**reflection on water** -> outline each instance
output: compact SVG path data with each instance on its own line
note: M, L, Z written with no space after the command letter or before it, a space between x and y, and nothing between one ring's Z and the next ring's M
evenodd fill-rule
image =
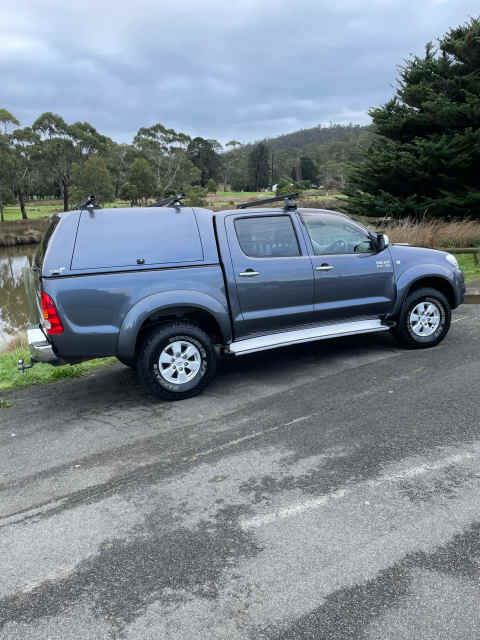
M29 320L29 315L27 299L24 283L24 271L30 267L38 245L24 245L17 247L0 248L0 347L19 331L27 327Z

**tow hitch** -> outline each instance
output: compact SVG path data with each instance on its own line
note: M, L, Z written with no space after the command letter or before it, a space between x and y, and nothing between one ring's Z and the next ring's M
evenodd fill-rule
M33 360L32 359L29 365L25 365L23 359L19 359L18 362L17 367L20 372L24 373L24 371L33 367L36 362Z

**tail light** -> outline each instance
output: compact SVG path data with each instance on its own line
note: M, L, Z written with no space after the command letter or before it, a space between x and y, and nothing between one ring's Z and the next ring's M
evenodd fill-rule
M48 335L55 335L62 334L64 330L61 321L54 303L51 297L44 292L41 292L41 304L44 321L44 326Z

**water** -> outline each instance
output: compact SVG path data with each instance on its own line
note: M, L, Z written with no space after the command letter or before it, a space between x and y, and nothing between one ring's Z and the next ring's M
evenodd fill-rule
M35 253L39 245L24 245L16 247L0 248L0 350L14 335L27 328L29 321L29 313L26 293L24 285L24 279L25 269L30 268Z

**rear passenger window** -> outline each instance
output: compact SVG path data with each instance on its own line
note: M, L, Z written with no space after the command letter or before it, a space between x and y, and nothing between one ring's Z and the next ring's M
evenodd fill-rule
M264 258L271 257L285 257L300 256L300 251L295 231L291 220L289 216L268 216L264 217L258 217L240 218L235 221L235 228L237 236L241 249L247 256Z

